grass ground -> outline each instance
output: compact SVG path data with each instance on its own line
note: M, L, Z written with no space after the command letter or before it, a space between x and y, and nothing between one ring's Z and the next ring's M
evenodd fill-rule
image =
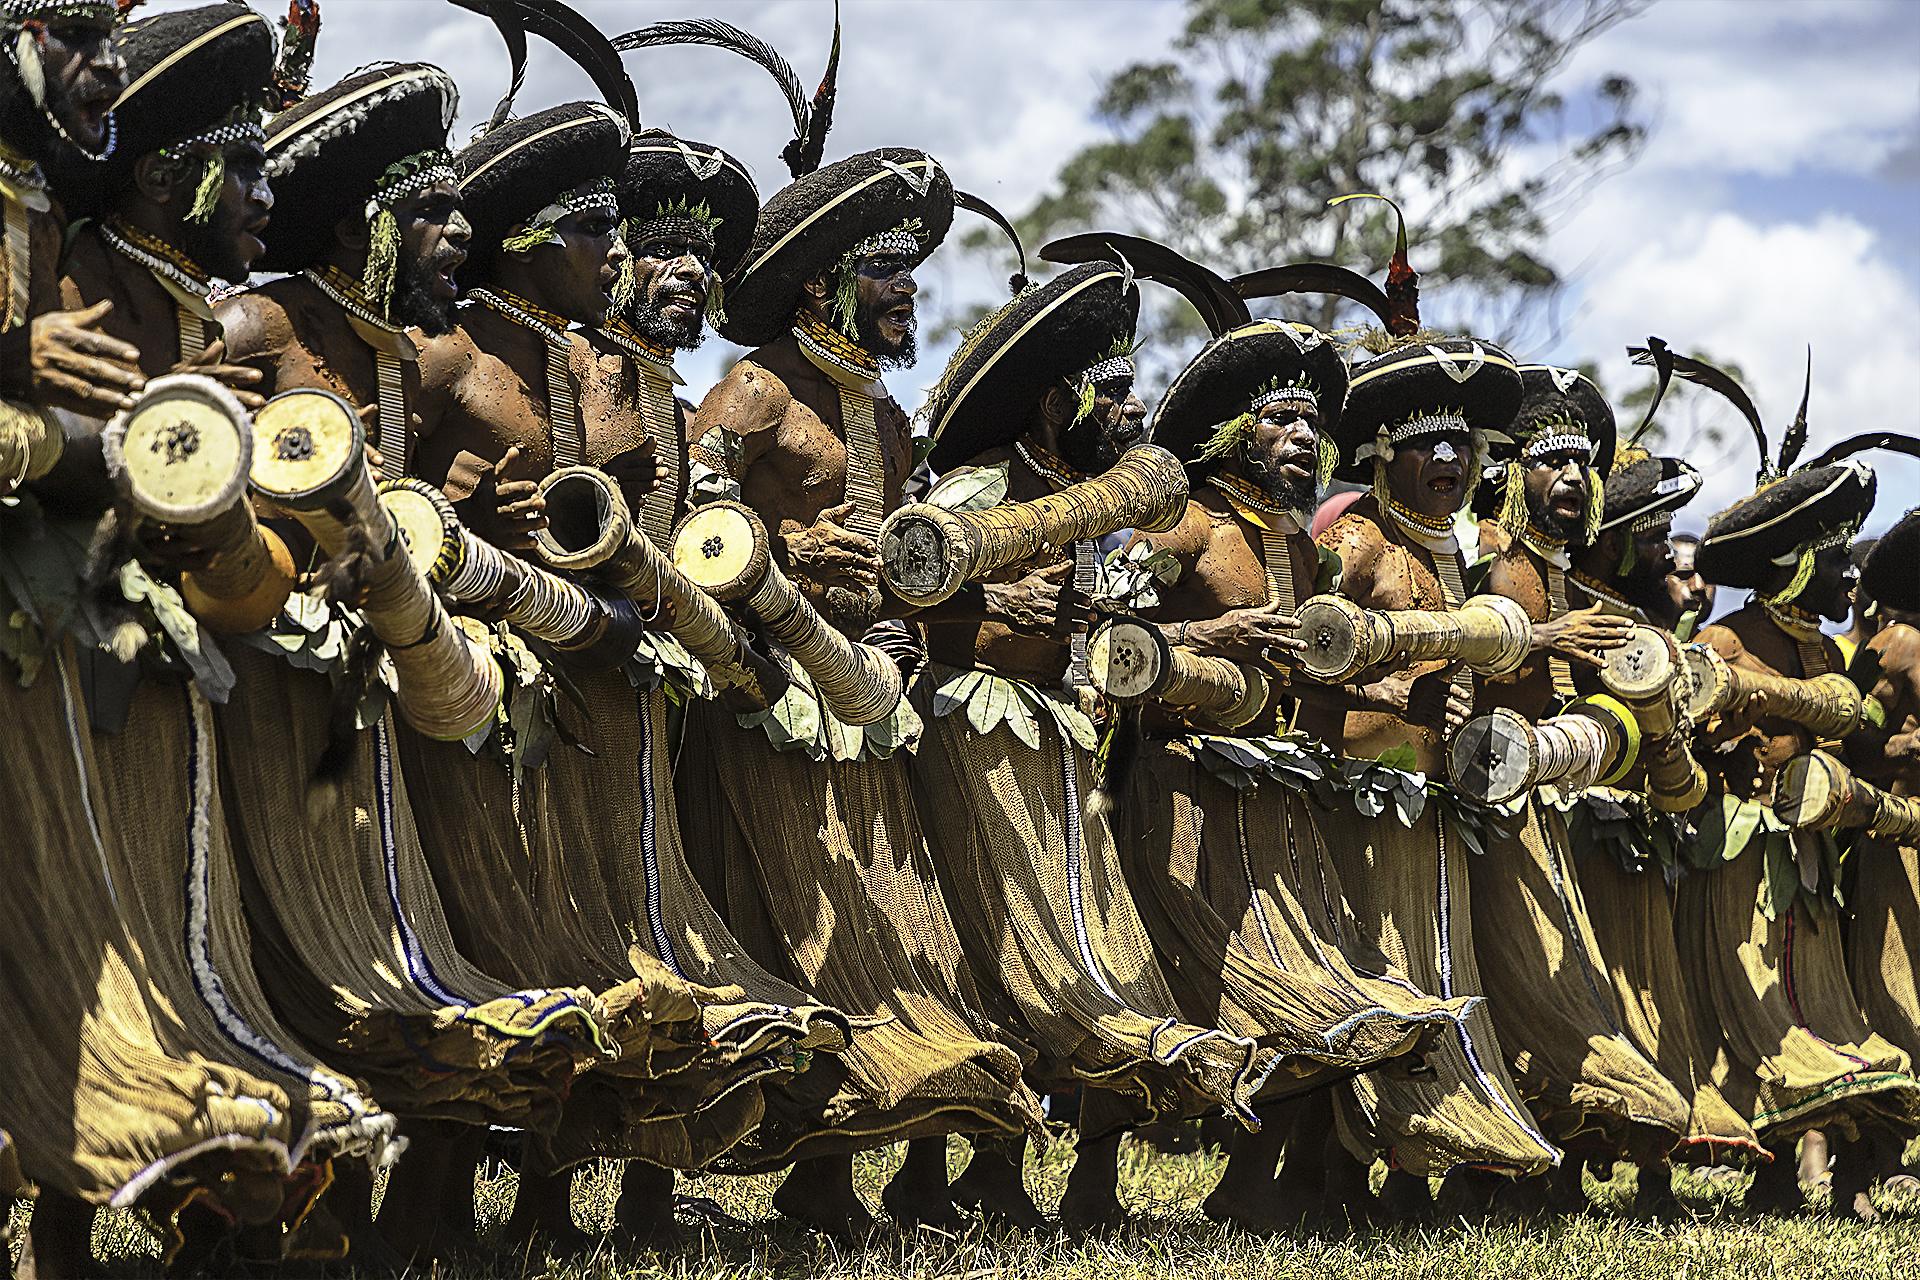
M600 1254L565 1264L501 1253L439 1273L443 1280L550 1277L560 1280L747 1280L753 1278L1016 1280L1369 1280L1505 1280L1512 1278L1642 1280L1693 1277L1732 1280L1869 1280L1920 1277L1920 1201L1882 1204L1897 1216L1871 1228L1822 1217L1748 1218L1736 1207L1744 1179L1719 1182L1682 1174L1679 1193L1696 1218L1659 1226L1624 1219L1618 1211L1632 1195L1634 1173L1623 1168L1612 1182L1587 1181L1594 1211L1581 1216L1330 1236L1259 1238L1220 1229L1203 1217L1198 1206L1218 1175L1221 1159L1216 1153L1171 1156L1130 1144L1123 1157L1122 1191L1137 1220L1125 1231L1079 1240L1058 1236L995 1235L976 1229L961 1235L883 1236L865 1252L841 1253L769 1218L774 1177L692 1179L683 1184L685 1194L707 1198L727 1219L698 1228L694 1244L678 1256ZM160 1275L151 1236L126 1214L106 1214L96 1233L96 1249L112 1277L140 1278ZM574 1194L576 1218L584 1228L609 1227L617 1183L611 1165L583 1172ZM1028 1179L1043 1207L1052 1205L1064 1188L1071 1147L1062 1141L1035 1158ZM482 1234L491 1243L513 1200L513 1174L505 1172L480 1183ZM897 1151L862 1158L856 1171L871 1202L898 1160ZM13 1214L16 1238L25 1212L20 1205Z

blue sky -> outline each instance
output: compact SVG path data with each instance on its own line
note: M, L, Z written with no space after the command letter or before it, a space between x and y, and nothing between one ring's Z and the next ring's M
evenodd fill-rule
M1638 166L1602 186L1552 232L1548 257L1576 277L1563 306L1568 320L1557 346L1521 355L1570 362L1598 358L1609 386L1635 385L1622 348L1657 333L1679 349L1707 351L1740 364L1776 438L1798 402L1806 342L1814 344L1813 447L1871 428L1920 432L1920 3L1905 0L1658 0L1647 13L1610 30L1569 64L1561 88L1576 96L1600 74L1620 69L1638 79L1656 130ZM846 50L830 158L881 144L918 145L936 154L959 182L1015 213L1034 198L1066 157L1105 132L1090 110L1104 75L1134 59L1160 56L1183 21L1178 0L845 0ZM486 21L436 0L325 0L314 83L323 85L374 58L434 61L462 83L461 140L505 87L506 54ZM628 55L647 122L728 147L751 165L766 195L785 181L777 154L789 131L783 101L765 74L719 50L677 49ZM824 64L831 27L830 0L582 0L581 9L610 33L669 17L719 16L746 27L783 50L810 86ZM926 267L921 282L946 314L999 297L996 268L947 249ZM1700 456L1710 487L1682 519L1693 526L1752 482L1753 457L1743 431L1724 455ZM584 76L536 39L522 111L592 94ZM1920 465L1870 455L1883 476L1877 528L1920 500ZM919 366L889 379L910 410L945 362L955 334L928 329ZM682 362L693 392L701 392L738 353L716 338Z

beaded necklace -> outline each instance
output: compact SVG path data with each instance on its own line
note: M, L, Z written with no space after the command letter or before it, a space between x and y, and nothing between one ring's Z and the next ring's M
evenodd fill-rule
M1620 594L1616 593L1598 580L1576 569L1567 574L1593 602L1608 606L1614 612L1645 623L1646 617L1644 611Z
M116 217L99 224L100 235L106 244L124 257L144 267L175 295L179 356L182 363L196 360L206 349L205 321L210 317L207 300L212 290L212 277L177 248L126 224ZM198 300L199 310L190 309L187 298Z
M1017 458L1026 468L1057 492L1086 478L1046 449L1017 440L1013 447ZM1098 586L1097 546L1094 539L1082 538L1072 544L1074 590L1083 599L1091 598ZM1062 688L1071 691L1089 684L1091 679L1088 663L1088 634L1083 628L1076 629L1069 641L1069 662Z
M600 329L604 337L628 353L635 363L638 407L655 446L655 458L666 474L647 494L640 514L642 529L657 547L667 548L678 516L682 465L682 431L673 389L679 378L673 367L673 351L648 341L623 319L613 317Z
M797 314L792 329L804 354L835 382L842 416L843 442L846 453L845 499L852 507L846 526L853 531L877 540L885 506L885 468L880 449L874 395L867 389L879 381L880 368L871 353L812 314L804 311Z
M1262 562L1267 582L1267 603L1278 607L1282 613L1291 614L1297 606L1298 596L1291 558L1287 546L1287 535L1298 530L1302 524L1297 513L1277 505L1255 486L1240 477L1217 472L1207 479L1243 517L1260 529Z
M319 270L309 269L302 273L318 290L373 334L360 333L363 338L370 337L375 356L378 402L376 432L377 447L396 475L408 474L411 438L410 419L406 402L403 372L396 339L404 338L403 331L374 309L361 283L331 264Z
M875 357L857 342L811 313L803 311L796 316L792 331L801 344L811 355L849 374L871 382L879 379L881 370Z
M554 468L582 464L585 456L584 428L571 375L572 343L566 331L567 320L512 293L487 287L469 290L468 299L487 306L503 317L542 336L547 345L547 394Z
M1775 625L1794 641L1802 666L1802 676L1808 678L1827 673L1828 667L1824 648L1821 642L1822 635L1819 617L1794 606L1762 601L1762 608Z
M29 318L31 278L31 251L30 212L46 210L45 179L38 165L15 153L0 142L0 217L3 221L3 234L0 238L0 254L6 262L6 287L4 297L0 297L0 332L26 323Z

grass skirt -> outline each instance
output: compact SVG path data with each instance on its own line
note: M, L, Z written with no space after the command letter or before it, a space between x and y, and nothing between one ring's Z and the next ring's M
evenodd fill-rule
M1506 1068L1507 1060L1485 1005L1477 1003L1461 1022L1426 1048L1415 1072L1374 1072L1356 1078L1337 1112L1344 1142L1359 1156L1383 1153L1391 1166L1419 1175L1439 1175L1458 1165L1483 1166L1516 1173L1539 1173L1558 1162L1559 1151L1539 1132ZM1361 931L1416 988L1451 999L1484 995L1476 956L1467 849L1441 804L1431 799L1410 828L1389 812L1373 819L1342 806L1322 818L1325 841Z
M283 1019L324 1055L352 1066L387 1108L399 1115L540 1129L556 1122L560 1100L577 1070L605 1056L608 1014L588 992L578 988L517 990L482 972L456 950L420 845L387 718L353 737L340 777L316 780L329 726L329 681L253 649L232 646L238 685L218 718L229 824L250 884L257 970Z
M1855 874L1849 899L1853 917L1847 950L1852 986L1869 1025L1916 1062L1920 1062L1920 981L1916 980L1914 964L1920 953L1920 848L1862 835L1850 855Z
M984 1026L983 1003L964 960L926 848L902 756L858 762L815 761L802 753L776 751L759 729L741 729L722 707L704 702L688 708L684 748L676 775L680 820L694 872L749 955L770 971L858 1020L844 1055L820 1059L790 1084L772 1079L766 1085L767 1113L757 1134L728 1157L739 1168L776 1167L797 1158L861 1150L901 1139L955 1132L1016 1132L1039 1124L1039 1102L1021 1081L1022 1058Z
M1832 1129L1856 1137L1861 1120L1908 1128L1920 1110L1920 1085L1911 1074L1908 1055L1870 1029L1853 997L1842 947L1842 921L1833 906L1798 893L1772 920L1761 910L1766 842L1754 839L1737 857L1714 870L1689 872L1680 882L1674 917L1681 964L1704 1028L1719 1030L1711 1081L1769 1143L1789 1141L1807 1129Z
M1489 1009L1515 1079L1535 1118L1554 1140L1566 1146L1577 1138L1597 1151L1620 1150L1630 1125L1659 1130L1664 1142L1676 1142L1688 1132L1689 1101L1627 1035L1613 998L1608 958L1599 944L1572 860L1566 820L1560 810L1534 796L1519 815L1517 835L1492 834L1484 856L1468 857L1476 954Z

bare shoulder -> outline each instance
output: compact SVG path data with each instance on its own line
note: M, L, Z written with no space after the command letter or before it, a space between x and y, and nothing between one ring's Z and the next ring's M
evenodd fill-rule
M277 281L272 284L236 294L222 301L215 311L230 360L242 363L265 356L276 355L288 346L292 338L292 325L285 300L279 296L276 287L286 282Z
M1157 550L1164 550L1184 560L1196 560L1210 548L1215 534L1216 522L1207 508L1198 501L1190 499L1180 522L1173 529L1160 533L1139 533L1135 539L1145 541Z
M463 327L456 327L445 335L422 339L418 345L418 364L422 389L429 394L448 394L473 367L479 354L477 348Z
M793 397L785 381L749 358L740 361L708 392L694 413L692 434L697 440L715 427L742 437L778 430L793 406Z
M1729 662L1736 662L1746 657L1746 647L1736 629L1727 622L1713 623L1700 631L1697 640Z

